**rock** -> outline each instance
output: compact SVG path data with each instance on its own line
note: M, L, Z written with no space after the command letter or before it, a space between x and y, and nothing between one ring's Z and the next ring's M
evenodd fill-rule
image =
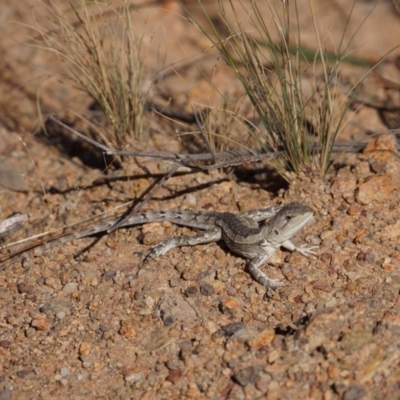
M357 181L355 176L352 172L345 168L344 168L339 171L337 176L335 180L330 189L330 191L333 197L336 198L341 196L347 200L354 197L354 193L357 186Z
M360 184L356 193L356 201L361 204L365 205L369 204L373 202L385 202L394 190L399 189L399 184L394 181L393 177L389 174L382 175L372 176L366 179L364 183Z

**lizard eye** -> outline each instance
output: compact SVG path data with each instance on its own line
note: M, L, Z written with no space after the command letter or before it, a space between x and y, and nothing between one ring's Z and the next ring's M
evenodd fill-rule
M292 218L292 216L290 215L288 215L285 217L286 221L290 221Z

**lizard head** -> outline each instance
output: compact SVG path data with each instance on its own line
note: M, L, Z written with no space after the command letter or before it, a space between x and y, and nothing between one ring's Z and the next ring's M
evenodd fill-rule
M275 246L278 246L282 243L288 240L304 227L313 217L313 210L307 206L297 202L293 202L288 204L282 208L280 210L266 225L267 233L265 237L269 243Z

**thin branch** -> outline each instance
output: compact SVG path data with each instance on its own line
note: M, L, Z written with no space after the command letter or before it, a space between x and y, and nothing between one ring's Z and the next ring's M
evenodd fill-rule
M266 159L272 160L282 156L286 152L282 151L266 153L263 148L255 148L248 150L233 150L216 153L202 153L190 155L186 154L161 152L131 151L124 151L114 150L86 136L60 121L51 115L49 119L61 126L80 138L103 150L107 155L124 156L130 156L161 159L168 160L173 160L179 166L204 170L208 170L237 165L247 162L253 162ZM345 141L341 142L336 142L333 146L332 152L337 153L344 152L349 152L356 153L361 151L364 147L366 143L350 141ZM320 147L318 143L312 143L310 151L320 151ZM200 165L199 161L214 161L214 164L206 165ZM216 160L218 159L228 159L217 163ZM400 150L400 145L397 145L397 150Z
M14 233L20 229L21 229L23 225L27 220L28 222L29 216L26 214L16 213L16 214L0 222L0 240Z
M107 155L144 157L173 160L177 162L182 166L193 168L205 169L209 169L210 166L201 166L195 163L201 161L205 161L224 158L232 158L236 161L240 159L242 163L252 159L256 155L260 157L260 159L274 159L283 154L283 152L267 153L261 148L249 150L234 150L211 154L212 153L203 153L191 155L175 153L136 151L114 150L84 135L65 124L54 117L50 115L49 119L61 126L82 139L103 150Z

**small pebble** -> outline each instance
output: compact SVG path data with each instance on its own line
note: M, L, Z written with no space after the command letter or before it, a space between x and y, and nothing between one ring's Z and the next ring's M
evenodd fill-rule
M187 297L192 297L196 295L197 295L198 291L198 288L194 286L191 286L186 289L185 288L184 295Z
M70 282L63 286L63 292L68 293L72 293L77 290L78 286L78 283L74 282Z
M0 390L0 400L6 400L10 399L11 400L13 396L12 397L12 392L8 389L3 389L5 390Z
M200 290L201 294L205 295L206 296L210 296L214 294L215 292L214 287L212 285L208 284L203 284L202 286L201 284Z
M222 327L223 331L226 336L231 336L237 332L245 328L245 325L241 322L234 322L236 323L231 323L226 325Z
M245 386L250 383L255 383L259 376L259 373L263 371L261 366L251 366L246 368L245 368L240 371L233 376L234 380L242 386Z
M195 206L197 203L196 197L192 194L187 194L185 197L185 202L190 205Z
M56 313L56 315L59 320L63 320L65 318L66 314L64 311L60 311Z

